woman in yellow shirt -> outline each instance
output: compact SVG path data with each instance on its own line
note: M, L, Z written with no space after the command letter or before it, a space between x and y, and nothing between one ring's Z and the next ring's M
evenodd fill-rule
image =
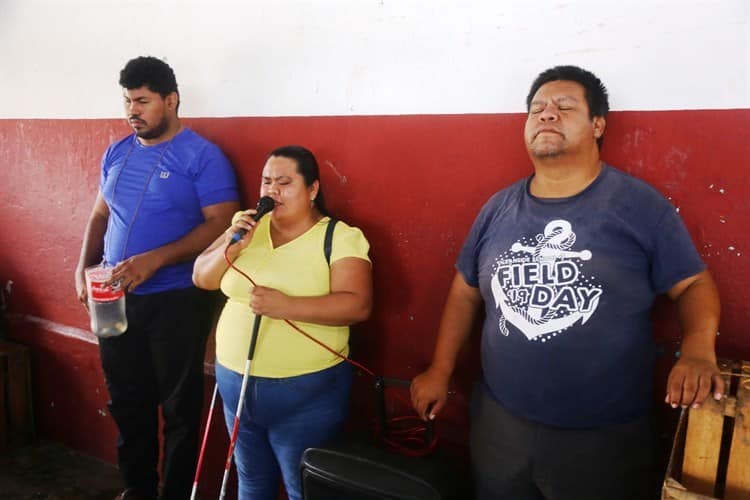
M298 465L305 448L320 445L338 432L347 413L352 370L347 363L293 329L283 320L290 320L307 333L345 357L348 353L349 325L369 318L372 302L371 263L368 256L369 244L360 230L339 221L334 228L329 265L323 251L324 236L330 220L321 190L317 160L310 151L300 146L285 146L270 152L263 170L260 196L270 196L276 203L270 215L253 221L254 209L236 213L231 228L200 255L195 263L193 279L197 286L211 290L220 288L227 297L216 331L216 378L223 402L227 427L231 429L240 391L255 315L262 315L235 451L240 500L276 500L280 474L290 500L302 499ZM228 256L235 266L254 279L255 287L225 262L224 254L233 234L241 229L248 231L237 243L228 247Z

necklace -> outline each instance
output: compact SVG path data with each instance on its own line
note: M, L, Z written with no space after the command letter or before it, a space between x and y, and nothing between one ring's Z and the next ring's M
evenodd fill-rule
M174 138L179 134L175 134L167 143L163 148L156 162L150 171L145 182L132 217L127 227L125 238L125 242L118 262L124 260L131 232L135 221L139 212L149 185L154 174L161 164L166 153L170 147ZM136 146L138 138L134 135L129 149L126 154L121 167L115 179L112 194L112 204L114 205L116 199L117 187L121 176L127 165L129 158ZM105 242L105 256L110 245L111 234L108 230ZM108 264L105 259L104 264Z

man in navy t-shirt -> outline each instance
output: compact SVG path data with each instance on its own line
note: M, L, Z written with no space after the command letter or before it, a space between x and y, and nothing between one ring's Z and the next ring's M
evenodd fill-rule
M158 498L159 406L164 420L161 500L189 498L197 455L198 435L203 397L203 360L212 317L210 296L192 285L193 259L230 225L232 214L239 210L237 185L232 167L218 147L182 125L177 115L180 100L174 73L166 63L153 57L139 57L128 62L120 74L126 114L134 133L109 146L102 159L100 189L85 231L76 276L77 297L86 305L85 268L103 261L114 266L112 277L126 289L127 330L121 336L99 339L100 352L110 398L110 411L118 426L118 462L126 489L118 498L134 500Z
M665 400L673 406L699 406L710 394L719 400L725 389L716 364L714 342L720 316L717 290L674 207L652 187L601 161L599 155L609 105L606 90L596 76L575 66L559 66L539 74L527 98L528 114L524 136L535 174L495 194L482 208L462 248L442 318L433 363L412 385L412 401L419 414L432 419L444 406L458 351L469 336L474 316L483 304L485 315L481 344L482 376L472 401L471 455L478 499L650 499L653 473L652 444L649 422L654 354L649 314L656 295L665 293L677 303L683 334L680 358L670 373Z

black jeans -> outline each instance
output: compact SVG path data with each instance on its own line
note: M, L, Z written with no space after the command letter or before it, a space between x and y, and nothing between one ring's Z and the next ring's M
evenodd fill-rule
M654 498L654 480L653 433L648 417L629 423L589 429L569 429L552 427L520 418L510 413L493 399L480 382L475 386L472 402L471 454L476 493L479 500L638 500Z
M208 292L194 288L144 295L127 294L126 303L128 330L120 336L100 339L100 354L110 396L109 409L119 429L117 445L119 466L126 487L147 498L156 498L159 480L157 469L159 456L158 411L160 404L162 410L164 451L162 469L163 488L161 498L165 500L182 500L189 498L196 464L200 421L203 399L203 366L206 341L210 331L214 299Z

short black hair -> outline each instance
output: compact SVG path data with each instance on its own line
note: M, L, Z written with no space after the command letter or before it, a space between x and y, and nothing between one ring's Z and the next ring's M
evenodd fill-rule
M173 92L179 95L177 83L175 75L171 67L165 62L157 58L149 56L142 56L129 60L120 73L119 82L120 86L126 89L136 89L145 86L151 91L159 94L164 98Z
M288 145L277 148L270 152L267 158L276 157L282 157L294 160L297 164L297 172L302 175L306 186L309 187L317 180L319 183L318 191L314 202L319 212L324 215L331 216L326 206L322 188L320 181L319 165L313 153L308 149L298 145Z
M570 65L558 66L546 70L538 75L534 81L527 96L526 101L527 111L529 110L532 99L541 86L552 81L573 81L583 86L589 110L590 119L596 116L605 117L609 110L608 93L606 88L599 78L592 73L579 67Z
M608 93L606 88L599 78L591 72L574 65L561 65L546 70L539 74L532 84L526 99L527 112L529 111L532 99L541 86L549 82L556 81L572 81L580 84L583 88L589 111L589 118L600 117L606 118L609 110ZM600 149L602 147L603 136L601 136L596 140Z

